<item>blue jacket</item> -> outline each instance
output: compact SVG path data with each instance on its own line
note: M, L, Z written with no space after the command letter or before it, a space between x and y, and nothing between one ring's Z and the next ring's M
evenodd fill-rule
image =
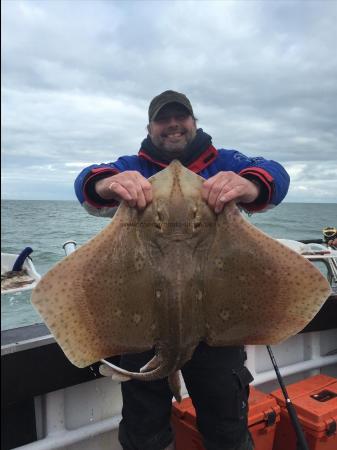
M187 167L207 180L220 171L232 171L246 178L257 181L262 187L260 196L254 203L241 205L248 212L262 211L268 207L272 207L280 203L286 195L289 185L289 176L283 167L277 162L259 157L250 158L235 150L215 149L212 145L201 154L198 159ZM107 201L97 196L93 188L94 183L99 179L128 170L138 171L147 179L164 168L166 164L152 159L141 149L138 155L120 157L116 162L90 166L84 169L75 180L75 192L80 203L93 215L112 216L118 203L114 201Z

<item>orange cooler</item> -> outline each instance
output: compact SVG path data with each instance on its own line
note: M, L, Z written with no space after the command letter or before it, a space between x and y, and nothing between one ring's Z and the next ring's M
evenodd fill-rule
M280 408L274 398L257 390L251 386L249 401L249 409L248 426L255 443L255 450L272 450L274 440L276 425L280 418ZM176 402L173 403L172 418L171 422L175 433L175 440L176 450L204 450L201 437L196 427L195 411L190 398L184 398L180 404Z
M295 408L310 450L337 450L337 436L336 432L337 412L337 379L324 375L317 375L286 387L290 398ZM275 439L274 450L296 450L296 436L289 418L283 395L280 389L270 394L273 395L281 407L281 420L277 428Z

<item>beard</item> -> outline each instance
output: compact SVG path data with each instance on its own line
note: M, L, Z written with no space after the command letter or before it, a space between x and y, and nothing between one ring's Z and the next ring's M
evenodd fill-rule
M171 128L166 130L157 136L151 136L152 142L157 149L161 151L163 155L170 159L180 158L183 157L187 150L190 143L192 142L196 135L196 129L188 129L181 127L177 128Z

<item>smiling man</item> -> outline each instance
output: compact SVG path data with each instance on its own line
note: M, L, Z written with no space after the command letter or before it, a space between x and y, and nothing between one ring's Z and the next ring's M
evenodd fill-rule
M200 128L198 129L191 103L184 94L169 90L153 98L149 106L148 136L143 140L138 155L121 157L113 163L90 166L82 171L75 181L75 188L78 200L93 215L112 216L118 203L123 199L132 208L144 209L152 200L152 187L147 179L164 168L174 159L178 159L186 167L206 179L201 190L204 200L216 214L220 213L227 202L234 200L245 210L251 212L260 211L280 203L286 194L289 186L289 176L279 163L259 157L248 157L235 150L217 149L213 146L211 137ZM244 348L240 346L212 348L201 342L190 360L182 369L183 378L197 412L197 424L207 450L250 450L254 447L247 426L249 386L253 378L244 364L246 358ZM133 380L122 383L123 407L119 436L122 447L126 450L159 450L173 448L170 421L172 394L166 379L149 382ZM137 371L153 357L153 351L134 355L124 355L121 359L120 366L128 370Z
M148 129L150 139L147 145L152 145L161 152L162 157L166 157L168 162L174 158L178 158L185 156L184 152L188 147L196 136L197 132L196 123L196 119L194 118L192 109L187 100L186 105L176 102L166 104L158 111L153 111L154 107L150 110L149 114L151 118Z

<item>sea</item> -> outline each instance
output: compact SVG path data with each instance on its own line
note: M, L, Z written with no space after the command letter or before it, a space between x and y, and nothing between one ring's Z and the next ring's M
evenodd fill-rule
M78 246L82 245L102 230L108 224L111 219L91 216L76 201L1 200L1 213L2 219L1 234L2 252L16 254L28 246L34 250L31 256L36 270L42 275L65 257L63 245L66 241L75 240ZM263 213L257 213L246 217L249 221L272 237L297 240L322 238L322 228L329 226L337 226L337 203L284 203ZM1 331L43 322L30 303L30 290L19 293L1 295Z

